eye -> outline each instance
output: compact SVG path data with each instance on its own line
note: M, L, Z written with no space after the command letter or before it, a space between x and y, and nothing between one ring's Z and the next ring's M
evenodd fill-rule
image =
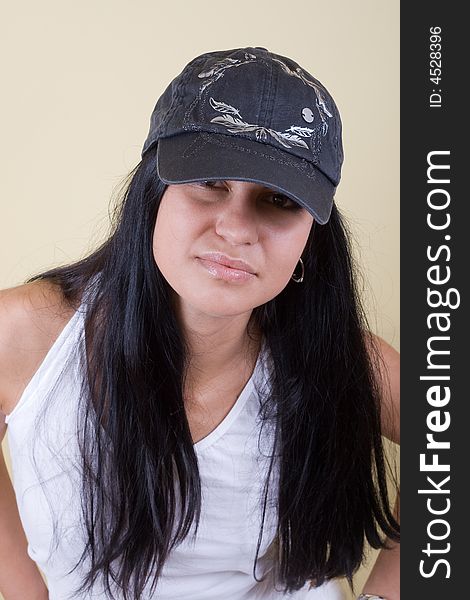
M269 203L273 204L272 205L281 209L296 210L303 209L300 205L283 194L275 193L269 197L275 201Z
M216 180L203 180L205 181L201 181L195 182L195 185L208 188L213 188L217 187L217 183L223 183Z
M302 210L302 206L285 195L277 192L271 192L265 195L268 205L283 210L290 210L295 211ZM218 180L203 180L194 182L190 184L203 189L220 190L225 190L227 189L224 181Z

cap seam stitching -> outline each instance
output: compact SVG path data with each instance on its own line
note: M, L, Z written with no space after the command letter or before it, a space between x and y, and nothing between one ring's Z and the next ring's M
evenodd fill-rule
M234 147L241 151L254 155L258 155L283 165L292 167L301 172L310 179L315 180L316 178L316 171L320 172L334 185L328 177L317 167L312 165L315 170L310 174L301 166L292 162L277 158L265 153L245 148L236 144L230 144L230 147ZM211 137L208 141L227 148L229 145L225 143L219 138L215 137ZM271 145L265 144L264 145L280 150L279 149ZM236 136L229 136L235 140L237 140ZM296 157L303 161L306 159L298 157ZM203 134L207 134L207 132L202 131ZM247 137L243 139L252 139Z

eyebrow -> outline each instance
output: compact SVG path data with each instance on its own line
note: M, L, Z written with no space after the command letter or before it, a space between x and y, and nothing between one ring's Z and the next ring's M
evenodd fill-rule
M277 193L281 195L283 195L289 198L291 196L285 192L254 182L239 180L234 180L226 179L225 182L232 182L247 183L252 185L255 186L261 190L259 191L267 191Z

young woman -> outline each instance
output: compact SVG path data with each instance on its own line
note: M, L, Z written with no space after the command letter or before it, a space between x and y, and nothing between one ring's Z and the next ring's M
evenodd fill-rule
M398 442L398 353L368 330L357 293L347 231L333 199L342 166L341 120L335 103L323 85L291 59L253 47L207 53L193 59L170 84L155 106L141 161L131 174L108 241L84 260L34 276L24 285L0 293L0 400L8 429L14 481L11 487L4 467L2 477L0 589L8 600L15 598L218 599L341 598L336 578L351 578L364 559L365 542L382 550L364 591L367 598L398 599L398 525L388 500L382 434ZM47 576L48 591L41 580L36 563Z

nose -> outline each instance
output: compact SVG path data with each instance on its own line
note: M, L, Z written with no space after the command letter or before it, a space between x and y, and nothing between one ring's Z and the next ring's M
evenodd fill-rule
M257 221L253 205L253 200L249 194L234 196L230 201L224 205L217 217L215 229L217 234L233 245L253 244L258 241L258 228Z

